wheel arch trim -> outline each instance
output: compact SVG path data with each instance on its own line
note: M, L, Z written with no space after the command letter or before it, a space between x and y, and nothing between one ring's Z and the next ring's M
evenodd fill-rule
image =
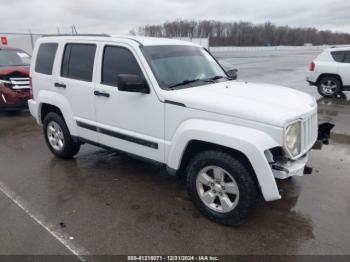
M47 90L43 90L38 93L36 100L36 101L38 109L38 115L36 116L38 123L42 124L41 118L42 118L41 114L43 105L46 104L53 106L59 109L62 115L70 133L74 136L77 136L78 134L75 122L71 116L73 116L73 113L68 101L63 95L53 92Z
M183 156L187 147L191 141L196 140L230 148L243 154L249 161L254 171L262 193L266 201L276 200L281 198L278 190L277 185L270 166L265 155L265 151L274 147L279 146L279 143L267 134L259 130L220 122L197 119L185 121L177 130L170 144L166 149L166 163L170 168L178 170L183 160Z
M328 77L333 77L338 78L339 82L340 80L341 87L343 87L343 83L342 79L340 75L335 73L322 73L322 75L321 73L317 79L316 83L318 84L323 78Z

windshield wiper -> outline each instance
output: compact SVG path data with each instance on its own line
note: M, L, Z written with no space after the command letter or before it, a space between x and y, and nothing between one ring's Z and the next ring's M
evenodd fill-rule
M191 80L185 80L181 82L167 87L167 88L171 88L169 89L176 87L192 83L199 81L203 81L200 79L195 79Z
M14 65L8 65L8 67L12 67L21 66L29 66L29 64L16 64Z
M225 78L229 80L231 80L231 79L225 76L218 76L220 75L216 76L206 79L206 80L211 81L215 81L219 79Z
M175 87L184 85L200 81L205 82L210 82L215 83L215 79L216 80L220 79L225 78L229 80L231 80L230 78L223 76L216 76L206 79L197 79L189 80L185 80L179 83L172 85L168 87L166 87L170 89Z

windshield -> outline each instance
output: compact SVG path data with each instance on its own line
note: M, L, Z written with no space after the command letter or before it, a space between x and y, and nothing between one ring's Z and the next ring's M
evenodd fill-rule
M180 86L202 80L215 79L223 78L227 79L227 75L221 67L211 55L203 48L193 46L173 45L168 45L166 46L146 46L142 47L142 51L146 58L161 88L167 89L176 86ZM204 82L200 84L206 84Z
M30 61L31 59L29 55L23 51L17 50L0 50L0 67L17 66L28 66L30 65Z

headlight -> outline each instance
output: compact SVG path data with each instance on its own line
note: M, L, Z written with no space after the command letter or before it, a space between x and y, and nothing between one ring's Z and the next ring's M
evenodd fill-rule
M297 122L288 126L286 130L285 139L285 145L286 149L292 158L295 157L301 153L301 122Z

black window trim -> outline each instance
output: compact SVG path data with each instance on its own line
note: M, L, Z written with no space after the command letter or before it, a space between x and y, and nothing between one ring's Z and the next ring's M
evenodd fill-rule
M54 68L57 54L57 52L59 49L59 43L57 42L43 42L39 44L38 50L35 59L34 71L35 73L47 76L52 76L54 72ZM40 47L44 44L52 44L57 45L56 48L53 60L51 72L52 73L48 74L40 72L37 71L37 62L38 56L40 49ZM23 52L25 52L24 50Z
M103 50L102 54L101 65L100 81L99 81L101 85L109 86L118 88L118 86L110 84L104 83L103 82L103 74L104 66L103 68L104 63L105 53L107 47L113 47L125 49L131 53L140 69L140 73L141 72L144 79L147 83L149 86L149 84L142 69L142 65L139 62L134 54L131 50L130 48L123 46L115 44L117 45L115 45L108 43L103 46Z
M89 83L93 83L94 81L94 75L96 59L96 55L98 52L97 43L76 42L66 42L64 45L62 56L60 72L60 77L73 80L86 82ZM68 45L82 45L95 46L94 62L93 64L92 73L92 77L91 81L87 81L87 80L73 78L65 76L62 75L64 60L65 52ZM71 55L71 50L72 48L70 46L68 61L68 66L70 61Z

